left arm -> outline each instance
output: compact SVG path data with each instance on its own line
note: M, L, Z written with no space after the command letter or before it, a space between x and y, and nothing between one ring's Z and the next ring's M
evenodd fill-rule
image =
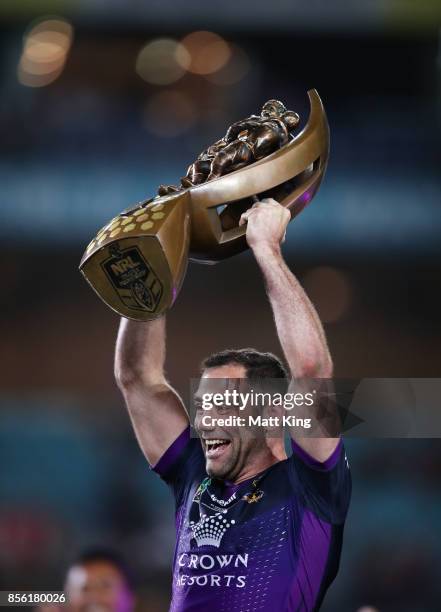
M282 256L280 246L284 239L287 225L290 219L290 212L271 198L257 203L242 215L241 224L248 222L246 237L249 245L263 274L280 342L293 379L332 379L333 367L323 328L316 311L297 279L287 266ZM339 438L331 437L301 438L297 430L292 430L291 435L302 448L315 459L323 462L330 456L337 446ZM328 413L324 431L329 431L330 420L335 421L336 415ZM318 415L309 414L314 418Z

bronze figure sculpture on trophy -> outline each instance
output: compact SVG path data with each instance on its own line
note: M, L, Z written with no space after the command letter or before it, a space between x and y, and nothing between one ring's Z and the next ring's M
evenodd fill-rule
M270 100L263 105L260 115L253 115L232 125L228 130L225 136L206 149L189 168L186 176L181 179L181 187L160 185L157 193L162 196L188 188L219 177L250 164L270 154L284 146L292 137L291 133L297 126L299 122L299 117L297 113L287 110L282 102L275 100Z

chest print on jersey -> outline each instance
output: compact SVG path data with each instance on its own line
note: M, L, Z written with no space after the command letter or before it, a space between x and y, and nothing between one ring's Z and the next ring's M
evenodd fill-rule
M235 524L235 520L230 521L220 513L210 516L203 514L198 522L190 521L189 526L193 533L193 538L195 539L198 546L212 546L218 548L220 545L222 539L228 529Z
M218 548L220 545L223 537L229 528L234 525L236 521L226 516L230 510L242 501L249 504L256 503L261 500L264 495L262 490L257 488L262 477L255 479L252 483L252 490L239 497L237 491L232 494L227 500L222 500L215 496L209 489L211 482L211 478L206 477L200 484L195 493L192 501L197 504L199 512L199 520L187 522L187 526L192 530L192 539L195 539L198 546L212 546ZM215 511L215 514L208 515L202 511L202 507ZM213 502L203 500L204 494Z

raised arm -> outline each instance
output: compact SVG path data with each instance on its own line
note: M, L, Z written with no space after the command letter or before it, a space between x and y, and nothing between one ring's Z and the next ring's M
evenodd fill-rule
M246 237L264 277L267 291L274 317L279 340L281 345L293 379L331 379L333 372L332 360L328 348L323 328L316 311L297 279L287 266L281 254L280 244L284 241L286 228L290 218L290 212L274 200L267 199L257 203L242 215L241 223L248 222ZM334 450L338 442L338 438L301 438L297 429L291 431L291 435L306 452L319 461L325 461ZM323 422L325 435L330 431L329 426L334 425L337 415L327 412L326 422ZM317 405L315 413L310 415L316 417L323 409ZM297 384L308 385L307 381L303 380Z
M123 394L138 441L149 463L154 465L183 430L188 426L189 420L182 401L176 392L167 382L164 373L165 351L165 317L148 322L137 322L126 319L121 319L116 345L115 360L115 376L118 386Z

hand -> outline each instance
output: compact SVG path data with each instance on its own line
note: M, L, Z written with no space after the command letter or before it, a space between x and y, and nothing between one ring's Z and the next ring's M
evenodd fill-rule
M281 205L275 199L267 198L255 203L252 207L242 214L239 223L240 226L247 222L246 235L246 239L249 247L253 250L263 247L278 248L280 244L284 242L286 233L286 228L291 218L289 210Z

